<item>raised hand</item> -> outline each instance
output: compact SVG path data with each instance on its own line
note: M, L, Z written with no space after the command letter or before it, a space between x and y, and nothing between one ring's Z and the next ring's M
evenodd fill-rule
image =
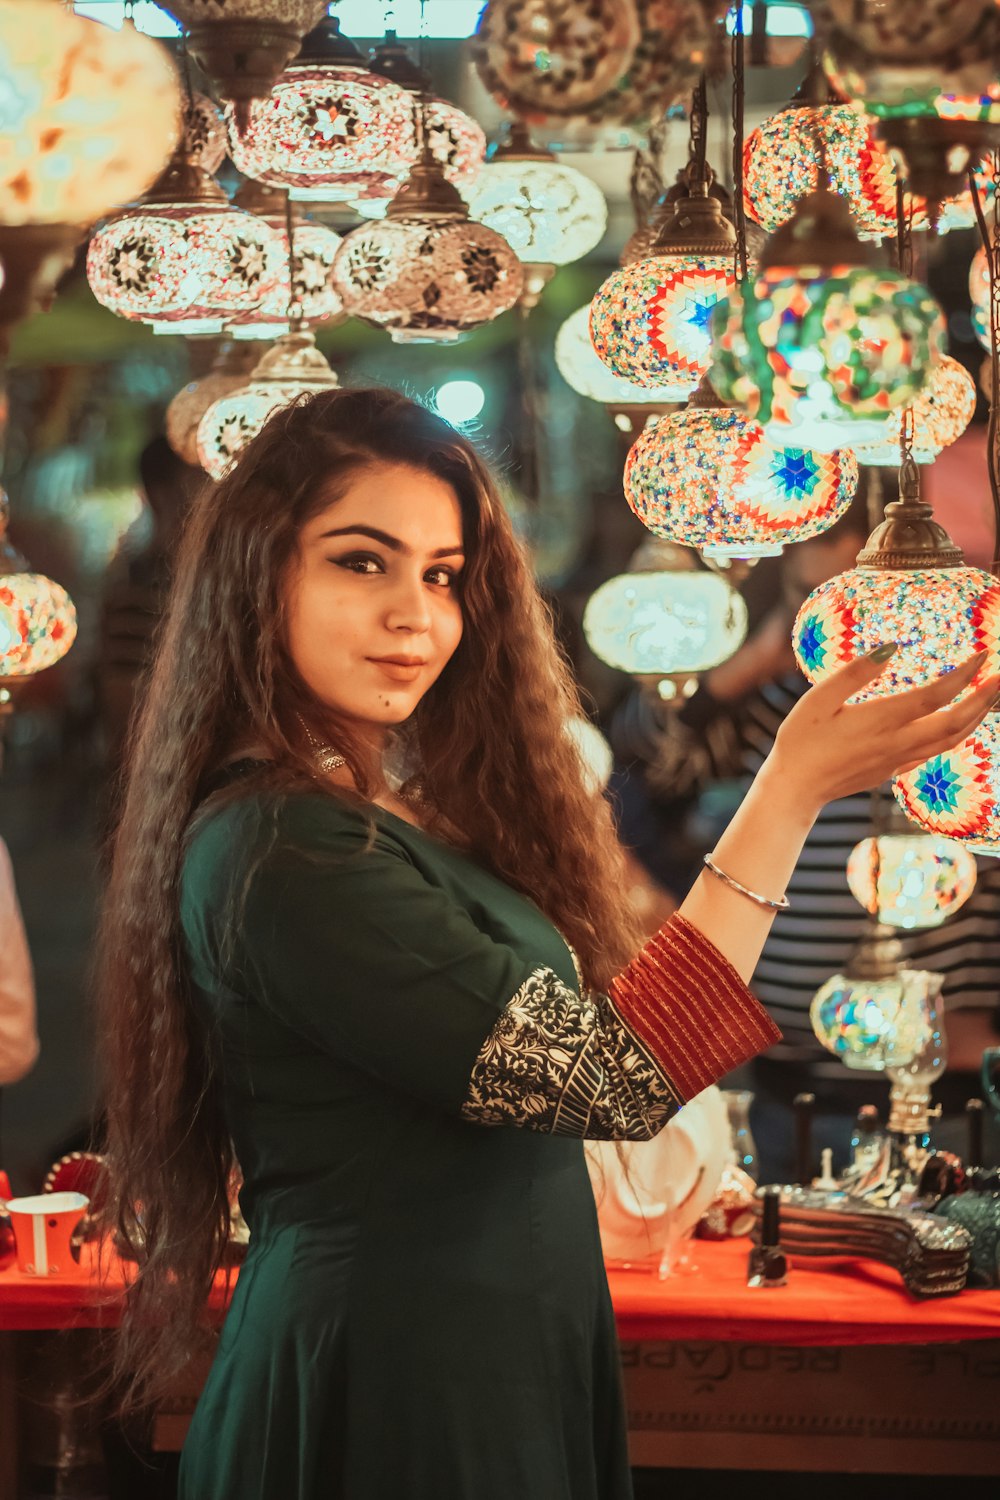
M800 794L804 805L817 811L828 801L870 788L958 744L976 727L1000 694L1000 675L992 674L977 682L989 653L977 652L927 685L854 704L848 700L879 676L892 656L886 647L875 653L854 660L808 691L783 722L770 757L788 795Z

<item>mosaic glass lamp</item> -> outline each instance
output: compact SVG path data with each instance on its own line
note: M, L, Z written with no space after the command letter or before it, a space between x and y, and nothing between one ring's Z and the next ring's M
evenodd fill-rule
M370 192L388 197L415 159L412 100L401 87L370 71L360 50L340 33L337 18L328 16L307 36L299 54L278 80L268 96L251 104L244 130L229 110L231 155L242 174L276 187L286 187L294 200L347 201Z
M214 402L206 411L199 425L197 439L199 462L214 480L220 479L275 412L293 403L298 397L335 388L339 385L338 377L316 346L314 336L306 330L294 330L279 338L260 360L246 385Z
M220 332L226 320L254 311L277 280L282 266L282 243L278 234L266 223L230 204L223 190L180 148L158 181L144 197L107 220L92 237L87 255L87 276L96 299L120 317L149 324L159 333L199 334Z
M846 510L857 487L858 465L849 450L827 455L794 448L775 449L766 441L761 424L725 406L715 398L705 382L685 410L651 420L637 438L626 462L623 482L626 499L638 518L655 535L694 547L712 557L757 557L780 554L784 544L801 541L827 530Z
M550 116L569 116L593 126L608 123L627 125L660 117L665 109L687 97L709 60L713 33L712 22L720 12L698 0L634 0L639 34L630 58L624 46L617 55L598 52L615 34L599 37L603 6L587 7L593 23L572 0L556 8L579 29L574 38L563 25L554 46L558 76L538 76L549 72L545 53L531 52L532 40L511 56L527 32L537 37L539 21L519 0L487 6L478 36L473 39L473 55L482 82L503 107L535 122ZM552 5L534 2L534 8L556 22Z
M933 220L943 199L962 191L966 173L1000 138L1000 92L997 88L997 60L1000 55L1000 14L994 0L959 0L955 5L937 0L911 0L903 7L880 0L823 0L826 14L816 17L826 41L825 66L836 85L877 119L879 135L903 158L911 190L929 200Z
M940 925L964 905L976 887L977 869L973 855L957 840L911 831L903 833L891 833L863 839L852 850L847 862L847 881L853 896L869 913L878 915L884 924L905 930L932 928Z
M693 185L691 195L680 200L674 215L662 227L650 255L614 271L596 292L591 305L591 338L597 354L613 373L635 383L661 391L683 389L690 394L710 364L709 320L716 305L735 285L734 261L735 231L722 215L721 207L704 182Z
M770 238L761 257L759 275L736 284L712 316L712 383L721 397L759 420L776 447L792 442L823 451L877 441L891 410L911 405L930 378L934 361L944 356L944 321L939 307L927 290L895 270L869 267L867 249L858 239L845 201L825 188L801 200L792 219Z
M327 0L162 0L163 6L185 29L187 47L224 99L233 100L244 122L250 101L266 98L285 65L298 53L305 34L318 25L327 8Z
M936 1018L934 980L940 990L940 976L903 968L901 947L894 928L875 919L868 923L843 972L832 977L816 993L810 1007L810 1020L815 1034L823 1046L852 1070L880 1072L907 1064L928 1046Z
M472 185L480 172L486 153L486 137L478 121L449 101L434 95L432 79L399 41L394 30L388 29L384 41L371 50L369 68L372 73L404 89L409 97L411 153L415 158L417 135L420 125L418 115L423 111L426 136L432 157L449 181L462 190ZM385 205L402 183L400 177L381 185L375 184L352 202L365 217L383 217Z
M933 366L931 378L912 406L912 457L919 464L930 464L945 448L957 441L972 420L976 405L976 384L963 365L947 355ZM886 421L881 438L877 443L858 447L857 460L866 466L895 467L900 463L903 413L895 409Z
M345 319L343 304L333 282L333 262L342 241L340 236L323 225L305 220L296 208L290 207L293 229L292 276L289 275L289 252L286 221L286 193L248 180L235 195L234 204L266 222L276 234L282 257L277 277L257 307L230 320L226 332L235 339L271 340L290 331L290 320L293 315L302 325L311 326L325 322L335 325Z
M874 122L828 83L818 71L811 71L788 105L748 134L744 148L744 200L747 214L769 233L791 218L798 201L820 185L821 168L825 169L830 188L848 201L860 238L897 237L896 169L888 146L877 135ZM948 196L938 209L938 226L942 231L970 226L976 221L970 192L962 185L956 196ZM927 229L931 223L927 200L906 190L903 202L911 230ZM992 194L991 176L984 166L977 167L977 186L985 196Z
M702 672L729 658L747 636L747 611L742 597L714 572L697 570L691 552L668 543L651 541L643 545L632 560L631 571L604 582L589 599L583 617L584 635L595 654L608 664L633 675L660 678Z
M196 467L200 464L197 442L198 428L205 413L213 403L247 385L263 351L258 345L245 341L237 343L228 338L222 342L209 370L183 386L170 402L165 412L165 435L172 449L187 463Z
M896 800L910 819L929 832L960 840L973 853L1000 856L1000 713L991 713L984 718L975 731L957 746L934 757L919 767L896 778L892 786Z
M181 114L183 135L189 159L210 175L215 174L227 156L228 140L223 114L212 99L200 93L193 93L184 100Z
M889 0L818 0L817 28L825 43L824 64L830 77L846 96L863 101L870 112L920 107L942 92L965 95L980 93L996 78L995 61L1000 48L1000 18L993 0L910 0L902 7Z
M919 470L910 457L900 469L900 499L886 506L886 519L877 527L858 556L857 566L823 583L803 603L793 626L793 648L802 671L812 683L823 680L842 663L870 652L886 642L898 642L898 649L882 674L859 693L854 701L880 697L928 683L978 650L988 651L983 673L1000 671L1000 584L990 573L965 565L961 551L933 519L930 507L920 501Z
M466 203L432 158L425 141L420 159L388 208L385 219L364 224L346 235L334 263L334 281L347 313L388 331L395 343L433 342L449 343L512 308L521 294L524 278L521 263L505 239L489 227L471 221Z
M128 24L117 30L76 14L56 0L0 0L0 93L3 127L0 131L0 223L9 226L51 224L88 226L107 210L142 193L162 169L180 137L180 91L176 71L166 49Z
M583 173L558 161L552 152L533 146L524 123L513 123L508 141L499 146L465 193L471 218L492 228L506 239L523 264L547 280L555 268L582 258L600 242L607 224L607 204L599 187Z
M594 0L582 7L577 0L487 0L472 45L472 57L486 88L509 110L529 119L550 115L579 115L595 104L626 74L641 37L635 0Z
M68 652L76 636L77 622L74 605L64 589L43 575L31 571L28 563L8 540L9 504L6 493L0 490L0 679L7 681L32 676L56 663Z
M591 342L589 330L590 306L586 304L570 315L561 326L555 340L555 363L563 378L578 394L607 406L617 418L618 413L627 418L627 426L642 425L648 417L666 413L674 402L683 402L686 398L686 383L681 383L673 393L670 388L652 389L615 375L599 358Z

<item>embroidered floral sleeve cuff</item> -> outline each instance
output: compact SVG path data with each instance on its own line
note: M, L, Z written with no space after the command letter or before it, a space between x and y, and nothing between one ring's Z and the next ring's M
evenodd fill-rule
M476 1059L462 1113L469 1122L485 1125L512 1125L550 1133L596 1139L650 1139L682 1103L778 1039L781 1034L722 954L691 923L674 915L612 984L610 995L578 995L546 967L535 971L503 1010Z

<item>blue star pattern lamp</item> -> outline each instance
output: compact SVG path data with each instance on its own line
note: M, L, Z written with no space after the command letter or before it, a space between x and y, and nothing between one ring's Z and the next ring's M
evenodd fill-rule
M710 356L709 324L714 307L735 284L734 263L735 231L723 217L718 200L709 196L706 182L693 184L690 196L680 199L675 213L660 230L651 253L614 271L597 291L591 305L590 333L596 353L614 374L652 389L669 388L691 394L708 367Z
M828 454L796 448L773 448L759 423L722 405L704 382L685 410L653 420L643 429L629 454L624 473L625 498L642 523L657 536L696 547L710 557L755 557L780 554L784 544L805 540L829 528L846 510L857 487L858 465L850 451Z
M961 840L972 853L1000 856L1000 713L988 714L974 732L957 746L934 757L916 769L897 777L893 784L894 795L908 817L927 831Z
M900 499L886 507L886 520L875 530L859 556L857 566L827 581L811 594L800 609L793 628L793 648L802 671L812 683L824 679L841 664L893 640L899 647L883 673L857 696L856 702L928 683L976 651L988 651L983 673L1000 670L1000 585L990 573L964 565L964 557L920 500L918 467L908 455L900 471Z

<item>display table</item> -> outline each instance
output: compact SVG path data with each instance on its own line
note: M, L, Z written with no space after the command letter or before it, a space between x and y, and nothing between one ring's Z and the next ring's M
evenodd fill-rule
M622 1345L633 1461L644 1466L771 1468L996 1474L1000 1459L1000 1292L971 1292L928 1302L909 1297L895 1272L870 1262L796 1262L784 1289L752 1290L745 1287L747 1240L719 1244L695 1241L689 1264L663 1282L646 1273L611 1271L609 1279ZM13 1362L16 1331L113 1327L119 1316L125 1272L114 1258L101 1269L89 1254L73 1276L43 1280L8 1270L0 1275L0 1391ZM198 1392L192 1388L164 1407L157 1423L158 1446L179 1447ZM221 1317L227 1299L224 1277L218 1277L210 1302Z

